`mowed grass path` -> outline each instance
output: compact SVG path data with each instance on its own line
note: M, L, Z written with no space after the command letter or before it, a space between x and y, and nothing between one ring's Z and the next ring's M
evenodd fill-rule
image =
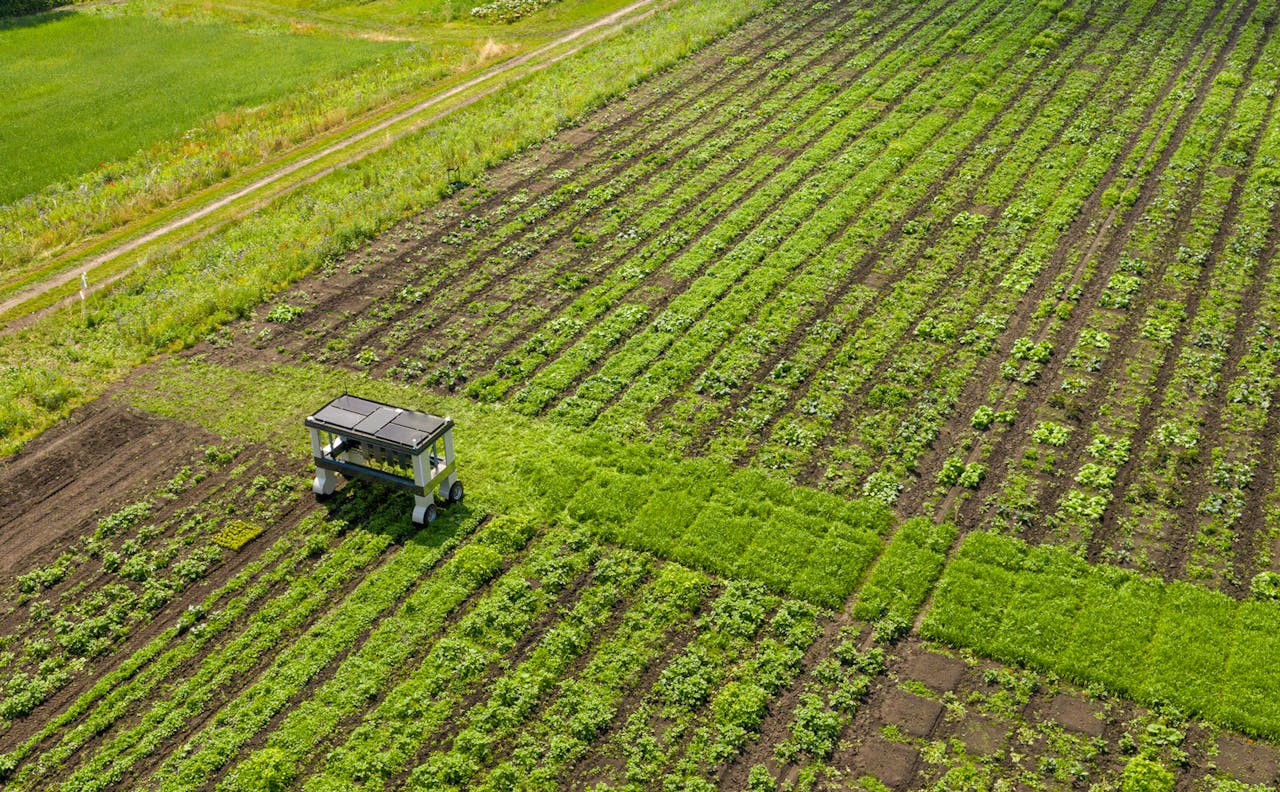
M126 156L159 140L178 135L219 111L267 101L314 81L334 76L404 45L387 42L280 34L247 33L229 25L174 23L143 17L109 17L78 13L61 13L19 20L0 26L0 85L6 85L5 100L0 111L0 203L8 203L53 182Z

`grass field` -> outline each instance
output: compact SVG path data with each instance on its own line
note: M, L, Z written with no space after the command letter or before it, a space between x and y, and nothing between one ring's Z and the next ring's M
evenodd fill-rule
M626 33L171 256L121 288L4 341L10 439L25 438L71 404L88 401L0 466L0 580L11 606L0 615L0 770L9 789L1018 790L1266 792L1280 785L1280 483L1278 479L1280 262L1280 8L1273 0L862 1L842 4L680 4ZM355 480L316 505L303 417L343 391L454 417L467 498L426 529L409 523L410 497Z
M404 45L316 36L250 34L231 25L170 23L143 16L103 16L85 13L64 13L0 25L0 79L9 87L0 145L0 205L15 200L49 184L96 168L111 179L108 163L127 158L158 141L178 136L217 113L273 100L299 88L355 68Z
M527 13L516 13L513 24L472 14L471 10L486 4L478 0L380 0L364 3L347 0L250 0L234 4L208 4L183 0L150 0L150 5L168 16L219 19L256 26L352 33L380 31L384 36L437 43L473 41L477 35L489 35L508 44L542 37L547 33L564 29L573 20L588 18L617 6L603 0L553 0L549 2L507 2L508 6L527 8Z

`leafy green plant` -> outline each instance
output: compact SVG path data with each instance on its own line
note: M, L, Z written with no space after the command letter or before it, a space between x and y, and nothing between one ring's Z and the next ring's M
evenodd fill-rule
M1176 779L1173 773L1154 760L1141 755L1136 755L1126 765L1121 777L1121 792L1171 792L1174 788Z
M1070 436L1070 427L1050 421L1040 421L1032 432L1032 438L1034 442L1055 447L1065 446Z
M300 307L293 306L287 303L282 302L275 305L268 313L266 317L266 321L280 324L286 324L291 322L303 313L304 309Z

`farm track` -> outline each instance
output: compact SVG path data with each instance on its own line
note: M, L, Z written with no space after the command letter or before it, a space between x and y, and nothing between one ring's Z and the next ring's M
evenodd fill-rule
M187 199L197 207L144 231L83 261L84 250L62 257L44 269L55 274L0 302L0 315L6 319L0 333L11 334L30 325L45 312L70 302L72 294L50 306L39 305L42 298L75 282L77 273L96 273L88 292L104 289L146 264L146 257L122 268L111 263L138 250L150 250L152 245L184 245L200 239L242 215L260 210L289 192L359 160L501 88L506 83L480 88L488 81L526 66L533 73L577 52L587 44L578 44L565 51L558 51L586 36L588 44L651 15L654 9L643 10L655 0L640 0L580 27L539 48L496 65L436 95L370 124L322 138L323 149L304 149L283 164L268 167L250 183L224 196L216 187L202 192L195 200ZM384 141L359 147L362 142L385 132ZM458 103L433 112L433 108L462 95ZM108 238L129 238L129 230L112 232ZM612 26L613 30L590 39L589 33ZM93 251L102 243L90 243L81 248ZM198 224L202 226L189 234L182 230ZM202 196L211 199L201 205ZM169 241L177 233L181 239Z

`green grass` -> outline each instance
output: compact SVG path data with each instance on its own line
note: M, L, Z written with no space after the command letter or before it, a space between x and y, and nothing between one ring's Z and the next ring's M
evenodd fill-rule
M283 367L252 373L196 361L171 362L140 374L124 398L157 414L197 421L214 432L242 440L268 442L297 456L300 471L308 471L309 439L301 424L306 415L342 391L452 416L458 423L459 472L469 491L498 512L525 515L542 522L583 525L607 541L646 551L722 575L759 581L776 591L828 606L839 606L857 586L880 550L893 518L887 509L874 500L850 501L821 491L786 485L757 471L701 460L686 460L647 445L619 443L602 435L519 416L499 405L479 405L462 398L433 396L413 387L368 379L351 372L320 367Z
M1180 581L1164 582L1116 567L1091 565L1058 547L1029 547L1019 540L977 532L967 537L945 570L923 626L924 635L998 659L1058 674L1080 684L1100 684L1145 704L1166 703L1229 727L1272 739L1280 738L1280 673L1274 659L1280 651L1280 607L1270 603L1236 601L1220 593Z
M947 552L955 538L957 529L952 523L936 524L928 518L914 518L903 523L894 535L860 593L854 611L856 617L865 621L887 620L892 624L908 626L912 623L921 605L943 569Z
M487 0L378 0L372 3L353 0L241 0L233 4L200 0L149 0L153 7L168 15L230 21L260 27L295 27L299 25L330 32L353 32L376 30L395 36L439 44L447 42L474 41L477 35L489 35L501 42L537 40L550 33L561 32L576 23L620 7L616 0L560 0L511 24L487 21L471 16L470 9L484 4Z
M335 76L405 45L357 39L247 32L225 24L180 24L142 16L104 16L82 13L63 13L19 20L0 26L0 83L8 86L0 135L0 203L10 202L46 185L130 155L162 139L175 137L221 111L271 100L313 82Z

